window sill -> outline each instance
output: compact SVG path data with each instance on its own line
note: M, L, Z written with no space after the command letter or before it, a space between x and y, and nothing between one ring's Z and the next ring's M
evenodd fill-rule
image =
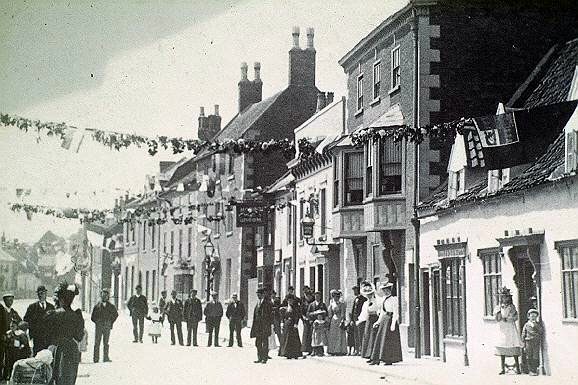
M443 338L444 345L445 344L462 345L464 344L464 340L463 337L457 337L447 336Z
M358 110L357 110L354 115L356 117L363 114L363 108L362 108Z
M563 318L562 321L563 324L578 324L578 318Z
M378 97L374 99L374 100L370 102L370 106L374 106L378 104L380 104L381 100L381 99L378 95Z
M233 235L233 231L227 231L226 234L227 237L229 237Z
M398 85L394 87L388 91L388 94L391 95L399 91L401 87L399 86L401 85Z

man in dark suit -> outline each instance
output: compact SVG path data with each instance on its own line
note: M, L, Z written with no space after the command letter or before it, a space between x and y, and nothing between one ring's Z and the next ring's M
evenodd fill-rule
M167 301L167 294L166 290L162 290L164 291L161 291L161 297L159 300L159 311L161 315L161 324L164 325L164 319L166 316L165 311L166 313Z
M48 311L55 309L53 305L47 301L47 289L42 285L38 287L36 292L39 300L29 305L23 319L25 321L29 324L29 334L33 342L33 354L35 355L41 350L48 348L49 345L47 331L45 330L43 321Z
M147 299L142 293L142 285L137 285L135 289L137 294L131 297L128 302L127 307L129 309L132 320L133 326L133 334L134 338L133 343L137 343L138 342L143 343L142 339L144 331L144 319L148 313L148 306Z
M270 299L265 297L265 290L260 288L257 291L258 302L255 307L254 312L250 337L256 339L256 343L258 358L254 363L261 363L265 364L267 361L269 348L268 339L271 334L272 314L272 303Z
M360 289L358 285L352 288L355 298L353 302L352 308L350 316L350 320L354 325L354 355L359 355L361 351L361 346L363 338L363 335L365 324L361 325L357 325L358 320L364 303L367 299L366 297L360 294Z
M209 336L208 339L208 346L211 346L212 342L212 338L214 334L214 347L220 347L219 342L219 332L221 319L223 315L223 309L222 305L218 300L218 292L212 292L211 294L212 300L206 304L204 312Z
M229 347L233 346L233 334L235 331L238 346L242 348L242 339L241 335L242 323L245 317L245 308L242 302L239 301L236 293L233 293L232 300L228 306L226 312L226 316L229 320L229 328L230 332L229 337Z
M191 346L191 332L193 335L193 346L198 346L197 341L197 336L198 324L202 319L202 315L203 315L201 302L196 296L198 291L193 289L190 294L188 299L184 302L184 319L187 325L187 346Z
M182 325L183 315L183 305L181 300L177 298L177 293L175 289L171 293L171 299L167 303L166 312L168 320L170 325L171 337L171 345L175 345L175 332L174 330L176 326L179 345L183 345Z
M109 302L109 290L104 288L101 292L101 301L98 302L93 309L91 316L91 320L95 323L95 336L94 347L93 362L99 363L100 343L102 339L103 345L103 362L111 362L109 355L109 337L114 323L118 317L118 313L116 307Z
M5 341L6 343L6 333L10 328L11 323L14 322L18 323L22 320L18 313L12 307L14 300L14 295L9 293L8 293L3 296L4 305L0 306L2 308L1 312L4 313L0 318L1 327L0 331L2 332L0 345L2 346L0 349L0 363L3 367L2 378L7 381L10 379L12 368L4 366L5 365L6 355L7 351Z

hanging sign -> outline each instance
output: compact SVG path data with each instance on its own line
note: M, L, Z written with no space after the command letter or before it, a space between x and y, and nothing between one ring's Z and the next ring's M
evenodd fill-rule
M269 210L269 205L262 201L246 201L242 202L236 202L236 221L237 227L248 226L262 226L267 222Z

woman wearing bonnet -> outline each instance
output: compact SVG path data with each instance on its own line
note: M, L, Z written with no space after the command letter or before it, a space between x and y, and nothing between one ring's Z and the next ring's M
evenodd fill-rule
M501 360L501 370L499 374L505 374L506 365L505 360L506 357L514 357L516 370L517 374L521 374L519 362L519 358L521 351L523 345L516 324L518 320L518 313L516 308L512 302L512 296L508 288L504 287L500 290L500 304L494 310L494 315L499 327L499 338L495 347L496 351L496 355L500 356Z
M77 377L78 367L80 360L79 342L83 339L84 333L84 320L80 309L72 310L71 305L75 296L79 294L78 287L74 284L69 285L65 282L59 285L56 291L59 301L60 307L46 315L46 322L47 328L50 332L49 338L50 343L56 347L54 354L53 384L58 385L74 385Z

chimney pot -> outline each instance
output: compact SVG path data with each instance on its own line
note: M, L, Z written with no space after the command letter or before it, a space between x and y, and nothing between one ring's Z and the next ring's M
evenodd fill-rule
M307 28L307 48L310 49L314 49L314 28L310 27L311 28Z
M255 62L254 65L254 71L255 81L259 81L261 80L260 76L260 72L261 66L260 62Z
M200 108L200 112L199 117L204 117L205 115L204 107L202 105Z
M330 105L334 100L334 92L327 92L326 97L326 105Z
M317 96L317 106L316 111L321 111L326 105L326 100L325 93L321 92L319 92Z
M294 26L293 29L292 33L293 39L293 47L295 48L299 48L299 41L300 29L298 26Z
M242 62L241 65L241 80L247 80L248 66L246 62Z
M219 106L220 105L216 104L214 106L214 114L215 116L219 116Z

